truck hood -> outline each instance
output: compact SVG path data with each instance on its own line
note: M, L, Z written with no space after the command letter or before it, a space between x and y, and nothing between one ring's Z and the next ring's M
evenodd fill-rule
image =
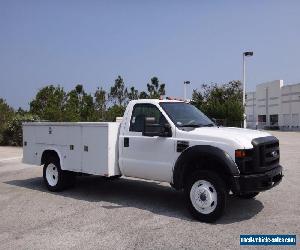
M262 131L247 129L231 127L199 127L201 128L196 128L190 131L183 131L179 132L180 136L196 140L206 141L220 143L229 144L237 148L253 148L251 142L254 138L270 136L270 134Z

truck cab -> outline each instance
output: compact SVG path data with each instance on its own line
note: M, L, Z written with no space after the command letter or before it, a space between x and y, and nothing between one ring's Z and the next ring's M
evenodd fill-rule
M192 105L182 101L170 100L138 100L130 102L127 108L120 128L119 145L119 166L123 175L167 182L178 190L185 189L188 203L192 214L200 220L214 220L218 213L213 215L209 212L218 201L218 193L216 197L211 190L218 191L206 182L198 187L193 185L199 181L196 176L209 176L213 182L220 182L216 186L221 185L227 195L229 190L239 197L246 198L252 198L262 191L268 190L278 184L282 178L282 168L279 164L279 143L278 139L265 132L247 129L218 127L206 116L199 110ZM224 199L220 196L219 203ZM222 207L226 206L225 201Z
M89 123L89 127L83 123L71 125L82 133L72 135L70 125L67 129L69 136L62 140L63 128L69 124L40 124L36 127L47 125L47 129L31 132L35 135L51 129L51 134L42 142L35 143L35 138L28 135L28 126L32 127L37 124L24 124L24 160L35 157L40 164L44 166L44 179L49 191L59 191L66 187L66 183L73 182L77 172L89 173L107 176L127 176L170 183L175 190L183 190L188 208L193 216L200 221L211 222L219 218L223 213L225 209L229 192L241 198L253 198L260 192L270 189L279 184L282 178L282 168L279 163L280 155L278 139L265 132L247 129L218 127L210 119L194 106L183 101L147 99L130 101L123 116L121 123ZM76 148L76 162L87 162L85 164L72 169L68 163L73 159L69 152L72 148ZM86 136L79 137L85 133L90 136L88 140ZM104 166L108 163L107 172ZM55 147L59 143L64 145ZM94 167L85 166L90 164Z

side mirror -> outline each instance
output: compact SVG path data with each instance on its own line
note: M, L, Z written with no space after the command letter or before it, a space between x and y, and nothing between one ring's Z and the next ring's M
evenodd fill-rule
M155 123L155 118L153 117L146 117L145 120L144 125L144 129L142 135L144 136L148 136L152 137L154 136L167 137L171 137L172 135L172 133L171 128L169 124L163 125Z

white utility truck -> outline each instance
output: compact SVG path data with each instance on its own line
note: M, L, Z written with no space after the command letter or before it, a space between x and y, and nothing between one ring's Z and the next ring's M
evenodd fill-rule
M267 190L280 183L282 176L282 168L279 163L279 143L278 139L265 132L246 129L218 127L200 111L192 105L182 101L170 100L153 100L148 99L129 102L121 122L80 122L76 123L58 122L33 122L23 124L23 163L43 165L43 175L46 186L51 191L60 191L74 183L76 173L83 173L111 177L127 176L170 183L175 190L184 190L187 206L195 218L201 221L212 222L221 216L225 209L227 197L230 191L237 196L244 198L252 198L262 191Z

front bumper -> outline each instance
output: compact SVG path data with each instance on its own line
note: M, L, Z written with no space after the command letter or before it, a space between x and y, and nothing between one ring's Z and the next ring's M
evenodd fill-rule
M282 173L282 166L279 165L274 168L273 169L263 173L235 176L233 185L232 189L233 193L238 194L244 194L254 192L259 192L267 190L272 188L277 185L281 182L283 176Z

